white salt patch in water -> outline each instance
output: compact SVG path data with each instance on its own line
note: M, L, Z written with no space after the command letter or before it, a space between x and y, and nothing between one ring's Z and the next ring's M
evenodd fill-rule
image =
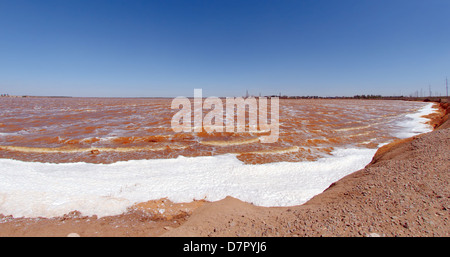
M3 136L8 136L17 135L17 133L6 133L0 132L0 137Z

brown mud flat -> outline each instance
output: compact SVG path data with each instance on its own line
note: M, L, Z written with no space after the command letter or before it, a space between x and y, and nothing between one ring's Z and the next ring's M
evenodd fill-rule
M125 214L101 218L81 216L77 211L58 218L14 218L10 216L0 216L0 236L66 236L71 233L76 233L81 236L286 236L290 237L297 236L450 236L450 124L448 120L449 104L441 103L441 116L437 116L435 130L409 139L394 142L379 149L372 162L363 169L353 173L332 184L329 188L303 205L288 207L260 207L229 197L217 202L209 202L199 201L181 206L164 199L135 205Z

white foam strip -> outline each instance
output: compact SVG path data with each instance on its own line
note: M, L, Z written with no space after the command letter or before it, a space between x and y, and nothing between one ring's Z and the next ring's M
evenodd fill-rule
M393 136L400 138L406 138L414 136L423 133L431 132L433 129L431 125L427 124L428 119L423 117L432 113L437 110L433 107L434 103L428 103L423 107L417 111L417 112L405 115L405 118L395 122L395 124L401 128L395 132L394 132Z
M262 206L284 206L301 204L322 191L335 181L346 175L364 167L371 159L376 151L372 149L338 149L331 156L314 162L286 162L257 165L246 165L231 154L208 157L179 157L175 159L136 160L106 164L70 163L56 164L27 162L5 159L0 159L0 214L30 217L48 217L59 216L76 209L86 215L95 215L102 216L120 214L134 203L167 197L174 202L189 202L195 199L205 199L211 201L217 201L229 195Z

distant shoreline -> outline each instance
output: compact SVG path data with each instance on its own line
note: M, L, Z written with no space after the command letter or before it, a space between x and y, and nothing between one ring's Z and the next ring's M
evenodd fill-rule
M265 96L260 96L270 98L273 97L278 97L281 99L293 100L316 99L322 99L353 100L395 100L410 101L433 102L450 102L450 97L444 96L420 97L393 96L375 96L371 95L341 96L326 97L318 96L286 96L267 95ZM84 99L82 98L90 99L94 98L113 99L172 99L176 97L154 96L133 96L135 97L127 96L66 96L45 96L23 95L2 95L0 98L79 98ZM261 97L259 96L250 96L256 98ZM232 96L235 97L246 97L244 96ZM227 97L221 96L218 98L225 98ZM186 98L194 98L189 96Z

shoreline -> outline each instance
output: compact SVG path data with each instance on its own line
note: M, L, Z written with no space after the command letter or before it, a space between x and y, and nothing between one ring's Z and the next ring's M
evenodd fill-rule
M431 132L404 139L399 139L379 149L370 163L364 168L348 175L334 183L323 192L302 205L289 207L258 207L230 197L218 202L210 203L201 207L179 228L166 232L163 236L325 236L367 236L371 237L388 236L450 236L450 230L450 189L447 184L450 179L450 124L448 120L450 108L448 103L440 104L441 115L432 120L436 128Z
M396 141L379 149L373 158L372 162L363 169L350 174L331 185L328 189L301 205L289 207L260 207L229 197L217 202L208 202L200 201L196 204L187 206L181 211L179 205L161 199L159 203L146 202L152 206L164 204L166 212L171 214L167 216L147 212L155 208L146 207L139 204L126 213L121 215L98 218L94 216L81 216L78 212L73 212L58 218L16 218L0 215L0 236L65 236L71 233L76 233L82 236L210 236L283 236L358 235L363 236L369 233L377 233L381 235L400 235L386 229L382 232L371 229L360 229L357 234L351 234L349 229L342 230L340 234L336 228L348 223L342 220L341 224L335 219L341 212L344 217L369 218L369 215L357 215L359 209L351 211L350 207L362 207L358 194L348 190L358 181L362 179L366 169L371 169L398 158L389 154L409 146L426 135L432 134L437 131L444 139L450 132L448 118L448 103L439 103L443 110L447 104L446 110L441 112L442 115L435 115L431 122L436 129L432 132L423 134L407 139L400 143ZM444 203L446 210L440 210L441 216L448 217L448 204ZM378 189L373 186L365 191L359 193L363 195ZM325 213L336 213L324 221ZM444 192L439 199L448 200L448 196ZM401 227L405 228L410 226L406 220ZM344 228L358 226L356 223L349 226L345 225ZM444 233L438 230L437 235L449 235ZM359 221L360 227L365 227L364 222ZM442 142L437 141L445 151L445 143L442 147ZM325 207L326 203L335 206L333 210L329 205ZM446 230L447 222L440 229ZM352 195L352 202L347 198ZM344 205L343 210L339 204ZM390 215L396 217L400 215Z

